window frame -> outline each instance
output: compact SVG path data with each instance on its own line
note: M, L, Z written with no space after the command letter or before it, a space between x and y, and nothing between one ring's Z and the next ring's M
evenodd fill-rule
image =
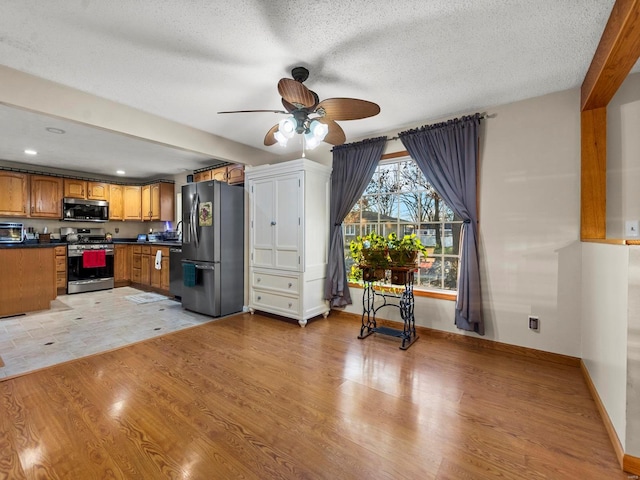
M425 297L454 301L457 299L457 285L455 290L448 290L440 288L423 285L414 285L413 291L414 296ZM402 151L389 154L383 155L378 163L377 169L379 165L400 163L406 160L413 160L407 151ZM361 217L359 223L343 223L343 237L346 250L350 240L347 240L347 235L352 236L358 235L359 228L363 223ZM460 257L460 250L457 255L447 254L443 252L435 256L443 261L447 258L456 258L459 265ZM444 220L439 222L423 222L426 223L439 223L442 227L444 232L446 224L462 224L462 220ZM363 288L362 282L357 282L349 281L349 286L356 288ZM379 224L382 228L382 230L386 230L384 223L375 223L375 229L376 233L380 233L377 228ZM400 225L400 218L397 219L396 228ZM366 235L367 232L360 231L360 235ZM374 227L374 224L367 225L365 222L366 227ZM363 192L363 197L367 194Z

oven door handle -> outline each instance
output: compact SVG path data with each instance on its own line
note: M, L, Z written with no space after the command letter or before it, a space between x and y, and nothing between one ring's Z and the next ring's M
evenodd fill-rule
M83 251L78 251L76 252L68 252L67 257L72 258L82 257L83 255ZM114 251L112 250L106 250L105 253L108 256L112 256L114 255Z

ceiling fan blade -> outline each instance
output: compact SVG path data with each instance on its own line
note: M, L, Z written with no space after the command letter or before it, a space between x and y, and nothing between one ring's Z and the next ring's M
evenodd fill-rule
M290 113L296 109L295 105L292 104L287 101L283 98L282 99L282 103L286 111Z
M269 130L264 139L264 145L269 146L273 145L273 144L277 143L277 141L274 135L277 130L278 130L280 124L276 124Z
M282 78L278 83L278 91L284 100L298 108L305 108L312 107L315 103L314 95L301 83L292 79Z
M234 111L225 111L217 112L218 114L239 113L249 113L262 112L275 113L284 114L288 113L288 112L280 110L238 110Z
M318 115L336 120L352 120L365 118L377 115L380 111L380 107L375 103L363 100L351 98L330 98L324 100L319 103L315 111Z
M346 137L344 132L342 128L333 120L328 118L324 118L320 117L315 119L321 123L326 124L329 128L328 132L323 141L330 144L335 145L341 145L346 141Z

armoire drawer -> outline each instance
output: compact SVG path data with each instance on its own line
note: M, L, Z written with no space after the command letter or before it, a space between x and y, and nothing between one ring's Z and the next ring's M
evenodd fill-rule
M271 292L255 289L252 293L252 302L256 309L260 310L261 309L272 312L279 312L293 314L299 314L299 298L290 296L280 295Z
M253 271L252 274L252 287L257 289L270 290L296 295L299 294L299 276L291 276L275 274L272 273L258 272Z

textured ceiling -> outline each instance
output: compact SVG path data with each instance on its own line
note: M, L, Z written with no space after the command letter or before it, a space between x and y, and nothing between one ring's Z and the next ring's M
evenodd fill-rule
M340 122L349 141L418 125L443 116L470 112L581 85L612 8L614 0L538 0L534 1L490 0L418 0L380 1L371 0L265 1L237 0L230 2L172 0L135 2L128 0L10 0L2 2L0 21L0 64L29 73L245 144L293 158L300 147L263 146L264 133L282 117L272 113L217 115L216 111L244 109L282 109L276 85L280 78L289 77L292 66L305 65L311 72L305 84L322 98L355 97L379 103L382 113L369 119ZM0 144L0 158L16 160L5 147ZM85 165L89 172L93 160L88 158Z

